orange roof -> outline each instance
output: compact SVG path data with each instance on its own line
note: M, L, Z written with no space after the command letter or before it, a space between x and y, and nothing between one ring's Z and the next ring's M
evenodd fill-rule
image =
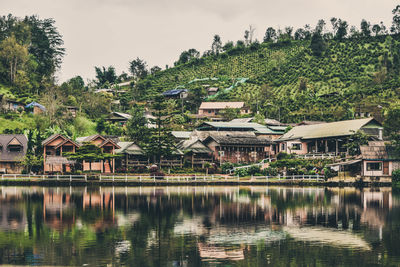
M244 102L202 102L199 109L217 109L234 108L243 108L244 106Z

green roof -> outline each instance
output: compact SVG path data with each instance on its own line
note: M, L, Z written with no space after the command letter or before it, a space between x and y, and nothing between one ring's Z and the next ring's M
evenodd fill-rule
M319 124L309 125L297 126L293 128L288 132L279 138L278 141L292 140L301 139L311 139L331 137L347 136L352 135L359 130L364 127L374 127L379 128L383 126L373 118L367 118L365 119L349 120L334 122Z

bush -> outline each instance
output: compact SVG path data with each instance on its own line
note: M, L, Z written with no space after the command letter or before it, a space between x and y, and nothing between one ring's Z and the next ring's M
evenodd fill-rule
M398 170L394 170L392 173L392 183L399 183L400 181L400 169L396 169Z
M277 154L277 158L278 162L280 160L287 159L291 159L292 157L291 155L285 152L280 152Z
M244 177L249 175L248 170L243 168L241 169L239 169L235 170L235 175L240 177Z
M260 174L261 172L261 171L260 167L256 166L251 166L247 171L248 175L253 175Z
M334 177L335 175L334 171L331 170L333 169L326 167L323 169L325 178L328 179Z
M226 162L222 164L221 167L222 173L226 173L234 167L234 165L233 164L229 162Z
M278 170L275 168L269 167L263 170L263 174L267 176L277 176L278 174Z

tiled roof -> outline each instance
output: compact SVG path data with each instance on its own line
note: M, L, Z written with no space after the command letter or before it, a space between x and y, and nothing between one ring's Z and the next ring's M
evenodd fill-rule
M234 108L243 108L244 106L244 102L202 102L199 109L217 109Z

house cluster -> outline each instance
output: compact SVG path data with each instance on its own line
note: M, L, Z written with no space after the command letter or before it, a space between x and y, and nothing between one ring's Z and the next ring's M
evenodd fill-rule
M35 115L42 114L46 113L46 107L43 105L34 101L26 105L23 103L19 101L12 99L8 98L4 95L0 95L0 111L5 112L15 112L24 111L29 112ZM64 112L65 114L69 114L73 117L75 118L77 114L78 108L74 106L63 106Z
M301 158L342 157L349 154L347 143L357 133L361 131L367 135L370 143L360 148L361 155L349 161L341 161L329 166L335 170L344 170L356 163L362 176L390 176L393 170L400 168L400 160L392 149L383 142L383 126L372 117L352 120L334 122L304 121L300 123L291 125L281 123L277 120L267 119L262 124L255 122L253 118L241 118L228 121L220 121L219 112L227 107L239 109L241 114L245 115L250 112L243 102L209 102L201 104L198 115L209 118L192 131L175 131L171 132L174 139L174 151L170 157L162 159L159 163L162 167L180 167L189 165L193 168L198 167L204 167L208 163L222 164L226 162L237 163L257 163L265 159L275 160L277 153L283 152L294 154ZM119 137L96 135L78 138L73 140L61 135L54 135L43 141L44 172L49 173L59 172L64 173L70 172L74 163L64 155L73 152L83 144L89 142L95 144L107 153L121 155L117 158L92 163L84 162L82 167L84 171L88 170L111 173L121 170L128 171L135 168L148 166L152 163L142 148L133 142L128 142ZM20 164L26 152L27 141L25 135L0 135L0 172L7 173L17 173L21 171ZM114 112L109 115L109 120L125 126L131 115L118 112ZM149 113L145 113L148 120L148 127L155 127L150 123L154 117ZM172 97L180 98L179 94L187 92L182 91L176 92L169 92Z

